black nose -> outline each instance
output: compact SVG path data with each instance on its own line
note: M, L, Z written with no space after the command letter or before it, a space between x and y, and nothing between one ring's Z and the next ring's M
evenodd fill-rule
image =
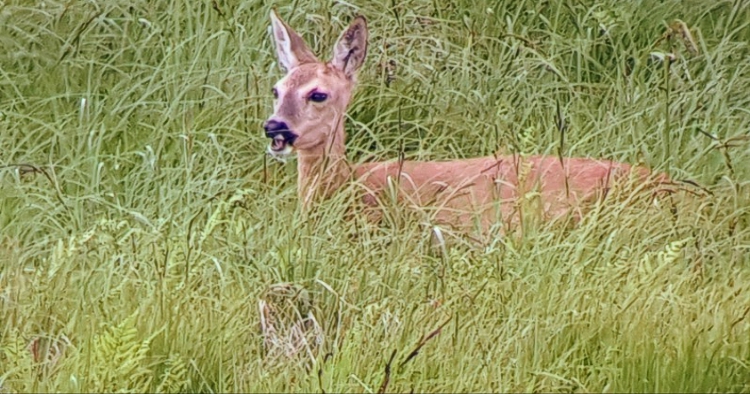
M266 132L266 136L272 139L278 135L285 132L289 131L288 125L284 122L282 122L271 119L265 122L264 126L263 126Z

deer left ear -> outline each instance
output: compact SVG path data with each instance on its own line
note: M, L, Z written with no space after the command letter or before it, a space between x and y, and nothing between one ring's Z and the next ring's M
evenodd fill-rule
M344 72L347 77L351 79L355 76L357 71L363 64L367 53L368 35L367 21L363 16L358 16L342 34L336 43L334 49L333 57L331 64L336 68Z

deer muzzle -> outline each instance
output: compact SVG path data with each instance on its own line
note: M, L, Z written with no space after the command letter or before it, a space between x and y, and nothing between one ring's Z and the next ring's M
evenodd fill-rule
M293 149L293 145L298 136L293 132L289 128L285 122L272 119L266 121L263 127L265 131L266 136L272 140L268 147L268 152L275 156L291 154Z

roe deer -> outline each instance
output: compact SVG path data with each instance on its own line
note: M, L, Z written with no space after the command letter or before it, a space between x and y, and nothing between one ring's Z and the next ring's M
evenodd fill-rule
M274 113L264 124L266 136L271 139L267 152L277 157L289 155L296 150L298 158L298 194L303 210L308 209L317 197L328 197L350 180L358 182L365 191L361 201L371 207L376 206L387 189L396 184L399 200L423 208L435 209L433 220L437 223L465 226L475 224L473 218L478 218L482 229L500 221L517 222L519 214L517 201L531 191L536 190L545 217L556 218L571 212L578 219L581 214L581 204L608 190L616 182L633 174L641 185L651 182L667 182L668 178L662 174L651 176L647 169L613 161L582 158L561 158L553 156L522 157L518 155L495 156L451 161L396 161L366 163L352 166L347 161L345 151L345 115L356 80L357 72L364 62L368 43L368 28L364 17L358 16L342 34L335 45L332 59L326 63L319 61L300 36L272 11L271 15L272 31L279 64L286 74L273 88Z

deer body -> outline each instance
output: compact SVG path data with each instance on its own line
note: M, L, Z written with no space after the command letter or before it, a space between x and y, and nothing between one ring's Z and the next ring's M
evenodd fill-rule
M461 227L473 225L478 217L484 230L498 220L512 222L518 221L518 200L532 191L539 199L545 217L554 218L570 213L580 218L582 204L607 191L616 182L632 175L645 182L650 173L646 169L612 161L581 158L560 158L552 156L522 157L518 155L495 156L449 161L395 161L366 163L352 166L346 159L344 117L356 80L356 71L362 66L366 54L368 33L365 18L357 17L336 43L332 60L326 63L320 62L307 47L302 38L272 12L271 17L274 37L279 63L287 73L274 87L274 114L265 122L266 135L272 140L268 150L272 155L285 156L296 150L298 157L298 193L303 209L309 209L316 199L329 197L350 180L357 182L363 189L362 200L367 206L376 207L383 196L395 186L400 202L430 210L435 221ZM667 176L657 175L658 180L665 181Z
M584 204L602 196L616 182L624 180L634 169L629 165L610 161L579 158L564 158L561 162L557 157L545 156L522 157L518 155L508 155L442 162L408 162L368 163L355 168L355 177L368 191L364 198L371 206L389 189L389 184L398 179L399 197L410 205L434 210L431 216L436 223L448 224L465 230L479 224L482 230L486 230L496 223L515 224L520 220L521 210L520 200L537 198L544 219L555 220L571 213L578 220L583 214ZM649 172L638 168L637 175L645 178Z

